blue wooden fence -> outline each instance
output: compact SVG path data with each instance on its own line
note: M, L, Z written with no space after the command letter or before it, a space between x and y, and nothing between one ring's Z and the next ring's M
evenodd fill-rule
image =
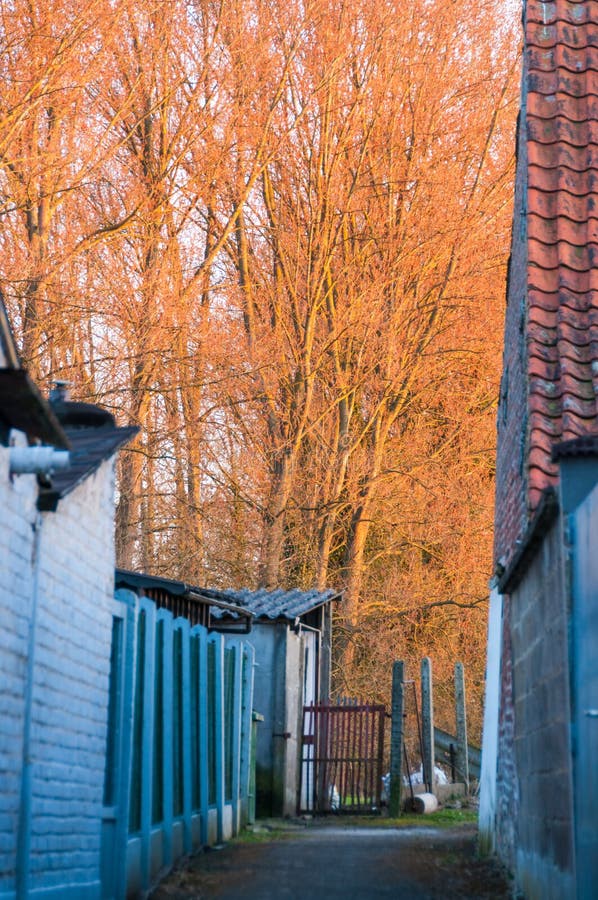
M147 890L160 871L169 868L177 858L196 846L220 841L236 833L247 820L249 796L251 724L253 680L253 647L241 639L210 632L155 606L152 600L121 590L116 595L120 608L114 617L102 847L102 880L104 897L117 898L139 894Z

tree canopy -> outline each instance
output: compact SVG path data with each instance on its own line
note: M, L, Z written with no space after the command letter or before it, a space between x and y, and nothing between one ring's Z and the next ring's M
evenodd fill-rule
M43 384L67 378L76 397L111 407L122 423L142 426L138 441L121 456L118 477L117 546L119 564L197 583L225 586L332 585L346 591L338 610L336 689L383 697L388 691L391 659L432 655L447 685L454 658L462 658L474 678L470 718L478 725L492 518L494 431L511 208L518 52L514 20L497 21L497 5L486 0L403 2L396 0L228 0L16 0L0 5L0 281L27 366Z

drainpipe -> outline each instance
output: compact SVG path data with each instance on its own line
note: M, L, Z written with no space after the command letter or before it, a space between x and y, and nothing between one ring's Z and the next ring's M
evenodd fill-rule
M297 624L296 629L297 634L300 635L302 631L308 631L316 634L316 663L315 667L316 677L316 701L320 701L320 681L321 654L322 634L322 630L312 626L307 625L299 621Z
M21 786L17 841L16 876L16 900L25 900L29 895L29 871L32 811L32 770L33 764L31 746L31 724L35 669L35 656L37 641L37 618L41 561L42 515L38 512L33 528L33 548L32 552L33 578L27 649L27 665L24 704L24 723Z

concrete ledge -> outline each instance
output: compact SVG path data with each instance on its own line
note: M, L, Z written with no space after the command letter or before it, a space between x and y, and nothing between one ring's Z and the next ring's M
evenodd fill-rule
M28 897L32 900L100 900L101 894L101 886L99 880L94 882L65 884L56 886L31 888L28 892ZM16 892L10 892L0 891L0 900L15 900L16 896Z

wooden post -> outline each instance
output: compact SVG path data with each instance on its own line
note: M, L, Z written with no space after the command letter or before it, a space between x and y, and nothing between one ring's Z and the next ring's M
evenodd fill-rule
M422 713L423 751L424 757L422 761L423 767L423 780L429 792L433 792L434 788L434 727L433 704L432 661L428 656L421 661L421 691Z
M460 661L455 664L455 699L456 721L457 752L456 765L459 780L464 782L466 792L469 792L469 777L468 754L466 710L465 697L464 666Z
M401 806L401 782L404 732L404 690L403 686L404 676L404 661L395 661L393 665L391 712L392 721L391 726L390 776L389 799L389 815L394 818L400 816Z

